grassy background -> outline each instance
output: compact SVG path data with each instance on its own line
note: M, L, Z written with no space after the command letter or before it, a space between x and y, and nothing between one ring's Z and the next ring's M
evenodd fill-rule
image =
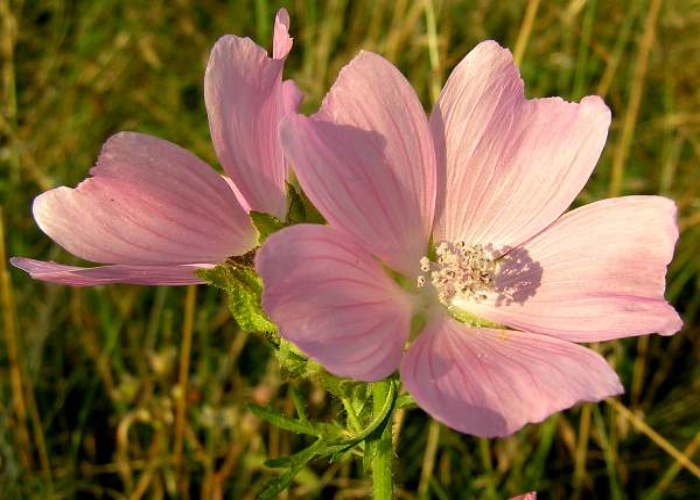
M698 339L700 296L700 58L700 3L696 0L463 1L227 1L130 1L0 0L1 99L0 130L0 200L5 254L77 262L40 233L30 214L31 199L46 188L79 183L96 158L101 144L111 133L127 129L155 134L182 145L216 166L202 98L203 72L211 45L224 33L247 34L269 48L273 15L282 3L290 10L296 43L285 72L306 92L304 111L314 110L338 71L361 48L377 51L399 65L429 108L452 67L479 41L490 37L511 48L520 62L529 96L559 95L573 100L591 92L605 97L615 119L603 158L578 202L589 202L612 194L659 193L675 198L680 207L681 240L669 274L668 296L685 316L686 328L673 338L648 337L605 343L598 348L619 371L628 393L616 403L579 406L506 439L486 441L463 436L431 423L419 409L400 415L396 480L399 498L499 498L537 488L545 498L700 498L700 469L688 460L700 444L700 343ZM41 284L10 268L0 247L3 336L0 346L0 498L253 498L273 472L262 465L264 457L289 453L303 444L300 438L264 425L246 412L246 402L270 403L291 412L288 390L262 341L238 331L215 290L118 286L82 290ZM369 483L354 460L331 465L314 464L300 475L289 498L365 498ZM300 384L315 418L332 418L342 407L317 387ZM181 367L188 370L186 425L175 425ZM194 334L191 352L182 344L183 332L191 327Z

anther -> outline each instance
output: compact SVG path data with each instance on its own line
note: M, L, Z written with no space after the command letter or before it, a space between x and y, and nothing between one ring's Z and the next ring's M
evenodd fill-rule
M439 301L448 306L453 297L457 295L476 301L486 300L488 292L492 291L494 285L495 263L482 245L476 244L469 245L462 241L453 243L441 242L436 246L437 262L432 262L426 257L420 258L420 266L422 273L417 279L417 287L424 287L430 281L438 295Z

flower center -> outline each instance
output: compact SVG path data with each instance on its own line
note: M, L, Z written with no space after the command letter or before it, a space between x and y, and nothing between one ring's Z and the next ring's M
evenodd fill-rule
M496 262L494 256L481 244L467 244L461 240L455 243L443 242L439 243L436 248L436 261L432 261L427 257L421 257L420 264L422 273L418 276L416 284L420 288L425 287L429 282L433 286L441 303L449 307L453 298L457 296L478 302L486 299L488 293L494 291L495 285Z

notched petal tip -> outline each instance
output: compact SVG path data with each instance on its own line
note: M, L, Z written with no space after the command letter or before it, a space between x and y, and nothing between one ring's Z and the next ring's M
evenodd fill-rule
M36 261L22 257L10 257L9 261L12 266L28 273L33 272L31 271L35 268L34 263L38 262Z
M610 122L610 111L599 96L590 96L575 104L557 97L526 99L523 81L509 51L490 41L477 45L457 66L447 81L431 119L439 157L445 165L445 177L450 179L449 188L444 184L444 195L439 203L436 230L438 237L445 240L466 240L498 246L516 246L551 224L570 204L588 180L604 146ZM541 183L544 178L553 179L550 183ZM467 175L476 170L480 175Z
M498 41L491 39L485 40L477 44L470 53L486 56L494 57L495 56L505 58L512 62L513 58L510 49L501 45Z
M595 116L604 123L606 128L610 125L612 112L601 96L595 95L589 95L582 98L579 104L582 115L587 117L591 117Z
M283 59L287 56L291 49L293 44L293 38L289 36L290 18L286 8L281 8L276 15L274 24L273 45L273 55L274 59Z
M658 333L663 336L670 336L682 330L684 326L684 322L678 313L671 305L667 305L669 310L667 314L668 318L666 325L659 329Z
M285 28L289 29L290 25L290 17L288 12L286 8L282 7L278 11L275 18L275 23L283 25Z

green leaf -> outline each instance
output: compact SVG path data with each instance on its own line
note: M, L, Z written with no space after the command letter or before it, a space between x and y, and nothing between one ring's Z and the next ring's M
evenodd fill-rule
M282 229L285 225L280 219L272 215L255 211L250 211L249 214L252 222L258 233L258 242L262 245L267 238L273 233Z
M288 462L289 468L281 475L269 481L268 482L264 491L258 497L259 500L272 500L281 492L289 487L296 475L312 460L318 455L318 451L324 446L324 439L319 439L310 446L297 454L290 456Z
M284 416L273 409L269 407L263 407L251 404L249 408L252 413L259 418L279 428L300 434L310 435L319 437L323 434L322 430L308 422L304 422Z
M264 466L271 468L286 468L291 466L291 460L289 456L282 456L284 457L269 458L264 461Z
M248 255L229 259L226 263L209 270L199 270L196 274L209 283L225 291L228 296L228 307L239 325L243 330L251 332L276 332L277 328L267 317L261 308L260 301L262 290L262 283L252 267L252 257Z
M308 417L307 417L305 409L305 405L303 401L294 386L290 386L290 395L296 410L299 420L303 423L309 423Z
M349 444L354 445L376 433L381 433L395 405L397 393L396 386L396 381L392 379L389 384L388 393L385 401L380 411L368 426L358 434L346 441Z

